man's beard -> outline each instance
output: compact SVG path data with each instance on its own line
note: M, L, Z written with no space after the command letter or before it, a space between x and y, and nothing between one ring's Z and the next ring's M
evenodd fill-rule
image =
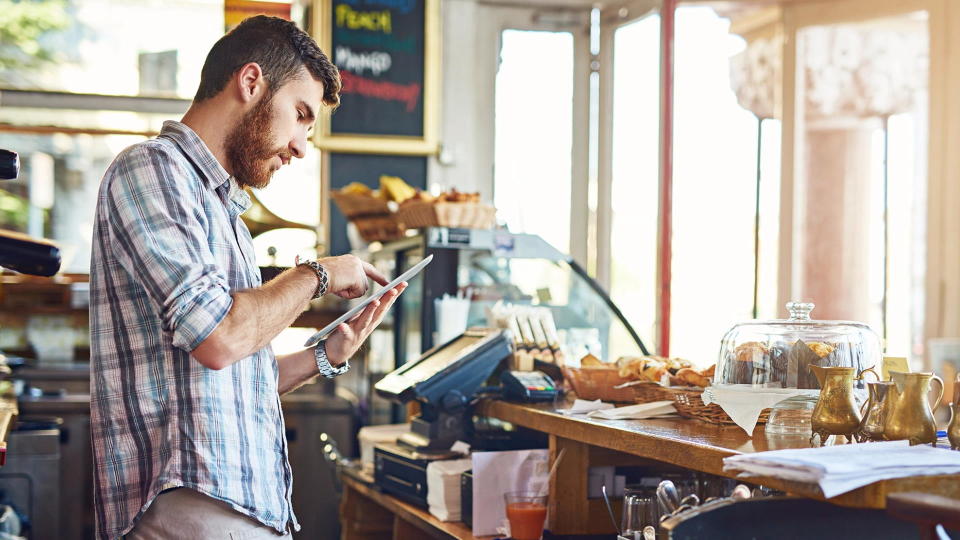
M269 162L280 153L283 149L271 149L272 133L270 126L273 112L272 96L268 95L262 98L241 120L228 135L225 141L226 155L234 177L240 186L247 186L259 189L268 186L273 174Z

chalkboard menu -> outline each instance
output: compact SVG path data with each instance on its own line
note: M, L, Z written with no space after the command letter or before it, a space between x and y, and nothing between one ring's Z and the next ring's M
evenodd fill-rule
M434 131L436 100L436 84L439 68L437 6L439 0L324 0L317 5L318 14L317 21L320 44L340 70L342 82L341 106L321 123L316 142L321 149L344 152L370 152L396 154L430 154L436 150Z
M352 182L361 182L375 189L379 189L379 179L381 175L395 176L403 179L412 186L419 189L426 189L427 158L422 156L378 155L343 153L328 153L330 186L331 190L337 190ZM340 255L351 252L346 233L347 220L334 203L330 207L329 226L330 234L328 251L330 255Z

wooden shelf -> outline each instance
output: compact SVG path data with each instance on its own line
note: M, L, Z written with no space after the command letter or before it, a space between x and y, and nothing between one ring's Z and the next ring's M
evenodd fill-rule
M757 429L752 437L736 426L718 426L688 419L612 420L599 420L582 417L569 417L552 412L553 406L547 404L539 405L519 404L493 400L485 400L478 404L477 414L494 417L517 425L544 432L563 439L603 448L711 474L730 477L735 475L723 471L723 458L733 455L785 448L809 447L807 442L800 440L787 441L776 437L767 437L762 427ZM889 493L916 491L953 498L960 498L960 475L942 475L899 479L882 481L826 500L817 486L771 478L750 478L749 481L796 495L824 500L840 505L865 508L884 508Z
M497 538L494 536L477 537L472 534L471 529L461 522L445 522L441 521L425 510L405 502L385 493L349 474L340 475L344 485L343 507L341 511L341 519L345 516L347 510L346 506L352 497L359 496L372 502L381 507L409 526L415 527L416 531L410 533L409 538L428 538L447 539L451 538L468 540ZM345 524L344 538L352 538L360 536L352 534L349 530L349 524ZM393 525L395 532L398 525ZM364 516L369 519L374 516Z

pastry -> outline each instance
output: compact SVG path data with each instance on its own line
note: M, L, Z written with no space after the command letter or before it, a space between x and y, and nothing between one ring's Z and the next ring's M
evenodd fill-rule
M710 383L709 379L701 373L691 368L681 368L676 374L676 378L680 380L685 385L690 386L707 387Z
M373 196L373 192L371 188L364 184L359 182L353 182L340 189L341 193L351 195L360 195Z
M788 387L787 381L789 377L788 368L788 355L787 350L783 345L778 345L770 348L769 354L772 370L770 378L770 382L780 383L780 387Z
M581 367L603 367L604 365L599 359L591 354L588 354L581 359Z
M664 377L662 376L669 374L668 370L664 364L656 361L650 361L644 368L642 374L642 379L647 381L658 382Z
M820 342L811 342L806 345L822 359L828 356L835 350L834 346L826 343Z
M753 384L755 381L755 367L765 371L768 360L769 348L764 344L760 342L746 342L738 346L735 350L735 355L736 361L734 366L733 383L744 384Z
M480 201L480 193L465 193L457 191L454 187L450 190L440 194L437 198L437 202L466 203L466 202L477 203Z
M680 369L693 367L690 362L679 358L667 358L663 360L667 368L671 374L675 375Z
M417 190L406 183L402 178L384 175L380 177L380 196L386 200L401 203L417 194Z
M616 363L620 377L635 380L641 380L643 369L647 363L643 357L621 357Z

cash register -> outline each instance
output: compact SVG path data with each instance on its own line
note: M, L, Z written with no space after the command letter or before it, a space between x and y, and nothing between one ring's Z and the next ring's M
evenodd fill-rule
M511 340L505 330L488 328L471 328L458 337L426 352L416 361L402 366L376 383L375 390L378 395L402 403L419 402L421 413L411 421L411 431L398 439L399 445L421 453L447 453L454 442L463 438L465 433L467 405L503 360L512 354Z
M375 481L381 489L413 504L426 507L427 486L426 467L432 461L462 457L450 449L454 442L464 439L470 419L469 403L476 393L504 360L512 354L511 340L504 330L487 328L471 328L458 337L426 352L417 361L403 365L376 383L375 390L380 396L402 403L418 402L421 413L411 421L411 430L399 437L395 443L382 443L374 446Z
M382 489L419 506L426 506L426 467L431 461L463 457L459 453L451 451L451 446L458 440L471 442L472 422L471 403L484 385L512 353L512 338L508 330L478 327L469 329L459 336L424 353L418 360L404 365L387 375L375 385L375 392L382 397L401 403L418 402L421 414L412 419L410 431L401 435L394 443L382 443L374 446L375 481ZM528 401L554 399L557 390L552 380L541 372L514 372L503 370L499 375L502 387L496 391L509 399Z

